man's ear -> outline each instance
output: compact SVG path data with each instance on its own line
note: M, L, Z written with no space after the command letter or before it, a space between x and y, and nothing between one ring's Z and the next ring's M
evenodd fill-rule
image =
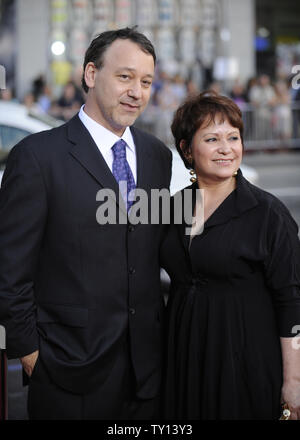
M88 62L85 68L84 75L85 81L88 87L90 88L94 88L95 84L95 80L97 69L93 62Z

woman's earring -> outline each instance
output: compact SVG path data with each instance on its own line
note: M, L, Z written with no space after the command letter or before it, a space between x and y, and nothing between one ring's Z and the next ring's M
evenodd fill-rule
M239 171L235 171L233 174L233 177L237 176L238 172Z
M196 171L192 169L191 168L190 173L192 176L190 179L191 182L194 183L197 181L197 178L193 176L197 173L194 172Z

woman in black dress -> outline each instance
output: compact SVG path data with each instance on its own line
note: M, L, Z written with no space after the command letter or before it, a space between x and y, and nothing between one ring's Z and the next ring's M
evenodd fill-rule
M190 235L186 234L186 224L172 224L162 247L162 262L171 279L171 288L168 305L168 327L164 409L166 418L211 420L276 419L280 417L280 406L283 402L288 405L292 419L300 419L300 341L295 336L300 330L300 249L297 226L287 209L278 199L248 182L239 169L243 151L243 126L240 109L228 98L211 93L204 93L185 102L176 112L172 126L176 146L187 168L195 170L194 182L189 188L194 196L198 188L205 191L201 203L193 202L193 212L196 219ZM186 194L184 189L181 193L183 201Z

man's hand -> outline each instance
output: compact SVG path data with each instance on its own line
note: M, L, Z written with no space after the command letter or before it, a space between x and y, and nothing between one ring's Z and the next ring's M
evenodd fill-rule
M20 359L22 365L27 375L30 377L34 368L36 362L39 354L39 352L38 350L34 352L21 358Z

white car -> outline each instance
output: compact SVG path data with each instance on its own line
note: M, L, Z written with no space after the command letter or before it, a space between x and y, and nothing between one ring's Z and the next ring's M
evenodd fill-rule
M0 101L0 184L2 178L5 160L10 149L22 139L28 135L52 128L61 124L63 121L58 121L47 115L41 115L34 112L35 111L29 112L27 108L23 105L15 102Z

